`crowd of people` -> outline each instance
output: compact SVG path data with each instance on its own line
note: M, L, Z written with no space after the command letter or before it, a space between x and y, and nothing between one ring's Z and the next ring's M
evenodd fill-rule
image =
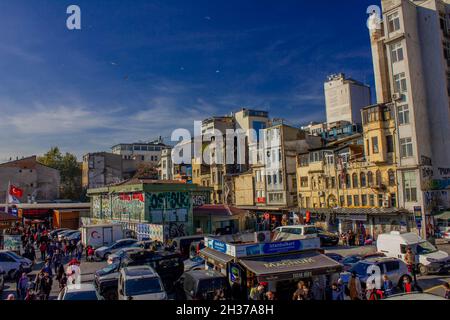
M21 235L23 253L21 255L31 260L33 264L38 263L43 264L35 277L29 277L20 266L13 277L16 283L16 295L18 300L48 300L53 286L54 279L58 282L60 290L64 289L67 284L71 282L72 272L70 266L75 265L79 265L85 249L81 242L69 241L68 240L49 237L50 229L43 224L39 225L31 225L25 226L17 225L12 232ZM63 265L68 262L69 268L66 270Z

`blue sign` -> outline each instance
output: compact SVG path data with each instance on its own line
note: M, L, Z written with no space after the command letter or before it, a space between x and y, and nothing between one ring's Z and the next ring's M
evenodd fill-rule
M295 241L274 242L270 243L265 243L262 248L263 253L267 254L276 253L280 253L299 250L302 248L301 241L297 240L293 240Z
M227 249L227 247L226 243L223 242L218 240L213 240L212 245L212 247L213 249L223 253L226 253Z

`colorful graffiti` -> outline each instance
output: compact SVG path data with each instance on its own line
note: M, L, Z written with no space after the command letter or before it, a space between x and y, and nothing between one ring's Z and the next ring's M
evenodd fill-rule
M92 197L92 210L93 218L101 218L101 213L102 215L101 208L101 197L96 195Z
M102 218L106 219L110 219L112 218L111 205L111 200L109 195L105 194L101 196L101 210Z
M120 221L127 220L133 220L138 221L142 219L144 214L144 196L140 193L123 193L112 195L111 199L112 207L112 218Z
M166 225L166 233L170 239L177 237L185 236L187 235L185 223L180 223L172 222Z
M159 209L171 209L184 208L188 208L190 204L189 193L187 192L165 192L161 193L147 193L146 195L148 206L150 210Z

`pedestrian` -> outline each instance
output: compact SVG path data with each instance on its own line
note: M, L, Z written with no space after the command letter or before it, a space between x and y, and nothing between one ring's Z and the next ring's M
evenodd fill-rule
M344 294L342 290L343 289L339 287L337 283L333 283L331 289L331 299L334 301L344 300Z
M81 260L84 249L84 247L81 241L79 241L76 247L77 251L77 258L80 262Z
M362 292L361 283L358 277L357 276L356 272L352 272L352 274L350 280L348 284L349 295L351 300L361 300L362 296Z
M253 281L252 287L251 287L249 295L250 300L259 300L258 297L258 288L259 286L257 282L255 281Z
M46 255L47 246L45 242L43 241L40 243L39 250L41 254L41 260L44 261L45 261Z
M305 286L305 282L303 281L299 281L297 284L297 289L294 293L292 299L293 300L301 300L301 297L303 293L303 287Z
M41 300L48 300L49 298L52 287L53 281L48 272L44 272L44 275L42 279L41 284L43 295L43 299Z
M62 263L62 255L59 250L60 249L56 249L56 250L53 256L51 261L54 268L55 274L59 273L58 272L59 267Z
M223 289L218 289L217 291L216 289L215 295L213 299L214 300L226 300L225 298L225 294Z
M272 301L276 300L276 297L274 292L272 291L268 291L266 294L266 299L270 301Z
M393 283L392 282L389 278L388 275L385 274L383 277L383 286L384 296L386 297L392 294L394 289Z
M16 300L15 297L15 295L14 294L10 294L8 295L6 300Z
M24 272L23 272L18 282L18 289L19 293L18 296L20 300L24 300L27 294L27 290L29 285L29 279L26 273Z
M419 287L414 283L412 282L410 277L409 276L405 276L404 275L403 280L401 283L401 289L403 293L410 293L414 292L421 291Z
M450 299L450 287L449 283L445 282L443 285L445 291L444 294L444 298L446 299Z

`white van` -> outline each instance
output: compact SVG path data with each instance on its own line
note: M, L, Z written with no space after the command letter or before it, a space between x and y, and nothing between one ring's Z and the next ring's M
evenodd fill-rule
M377 242L376 240L377 251L385 254L386 256L398 258L404 260L407 249L409 246L416 256L416 263L418 263L418 267L421 274L424 275L430 272L439 272L448 270L450 267L450 257L446 252L438 250L428 241L423 239L414 233L401 233L398 231L391 231L393 232L378 235Z
M97 225L90 225L84 226L80 228L81 234L81 241L84 246L91 246L94 248L96 248L104 246L108 246L117 241L124 238L124 231L122 225L118 224L99 224Z

